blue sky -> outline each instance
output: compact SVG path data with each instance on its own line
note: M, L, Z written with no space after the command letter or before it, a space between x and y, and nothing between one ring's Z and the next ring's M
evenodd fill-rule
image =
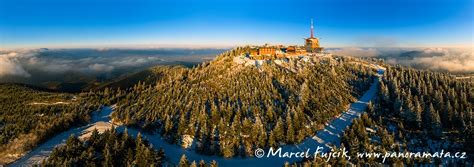
M473 47L473 8L474 4L472 0L330 0L314 0L310 1L292 0L285 1L281 0L264 1L250 0L227 1L219 0L182 1L178 0L163 1L158 0L5 0L0 0L0 48L63 47L115 47L156 46L189 47L194 46L217 47L251 44L303 44L303 38L309 36L309 28L310 18L314 18L316 36L321 37L321 44L326 47Z

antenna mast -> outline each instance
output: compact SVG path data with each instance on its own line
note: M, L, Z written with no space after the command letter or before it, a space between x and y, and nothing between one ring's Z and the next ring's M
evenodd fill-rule
M313 20L311 17L311 34L310 38L314 38L314 34L313 31L314 27L313 26Z

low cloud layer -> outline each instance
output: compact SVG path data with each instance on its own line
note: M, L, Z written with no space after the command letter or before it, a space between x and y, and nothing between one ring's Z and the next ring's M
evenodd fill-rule
M427 48L427 49L404 52L397 57L386 57L387 62L394 64L400 64L413 67L438 71L446 71L456 73L474 73L474 54L472 49L456 49L434 48Z
M71 55L55 55L60 53L35 51L20 51L5 53L0 55L0 77L7 76L30 77L29 71L35 70L50 73L79 72L87 74L90 73L107 73L112 71L115 69L134 67L155 64L164 61L160 57L150 56L97 56L93 55L89 57L81 55L75 53Z
M115 77L122 74L142 70L151 66L162 64L173 64L173 62L187 61L196 62L203 61L198 56L203 56L215 55L222 50L188 50L184 49L142 50L121 50L117 49L105 50L83 49L75 49L53 50L41 49L38 50L0 51L0 82L4 82L17 81L21 82L25 80L35 80L46 77L57 78L62 76L66 76L70 73L79 74L83 76L107 78Z
M472 48L455 49L451 48L423 48L417 49L409 48L411 49L395 48L363 48L351 47L349 48L338 48L328 49L328 52L337 55L359 57L376 57L385 59L387 63L394 64L398 64L421 69L427 69L437 71L444 71L456 73L474 73L474 53Z
M8 53L0 54L0 77L7 76L13 76L30 77L30 74L23 68L18 59L19 57L17 53L15 52L10 52L12 53Z

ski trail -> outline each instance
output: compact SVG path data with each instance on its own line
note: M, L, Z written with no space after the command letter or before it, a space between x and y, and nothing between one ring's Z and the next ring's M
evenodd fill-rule
M35 148L16 161L8 166L32 166L40 164L45 159L51 154L53 149L58 146L64 144L68 137L72 135L79 136L83 134L89 128L100 122L107 122L110 120L109 116L112 112L112 109L109 107L103 107L102 110L94 112L91 119L91 123L81 127L73 128L69 130L63 132L53 137Z

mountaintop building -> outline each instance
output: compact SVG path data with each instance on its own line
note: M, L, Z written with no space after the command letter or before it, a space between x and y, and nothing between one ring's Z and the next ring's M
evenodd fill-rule
M319 39L314 37L314 31L313 20L311 19L310 37L305 39L305 47L307 52L310 53L317 53L322 52L323 48L320 47L319 43Z
M256 46L251 48L247 55L249 57L253 59L259 60L263 60L277 58L281 58L299 56L310 56L325 55L322 48L319 43L319 38L314 37L314 30L313 21L311 18L310 37L305 39L305 45L303 46L291 45L293 46L273 45L275 46L266 44L263 46Z

